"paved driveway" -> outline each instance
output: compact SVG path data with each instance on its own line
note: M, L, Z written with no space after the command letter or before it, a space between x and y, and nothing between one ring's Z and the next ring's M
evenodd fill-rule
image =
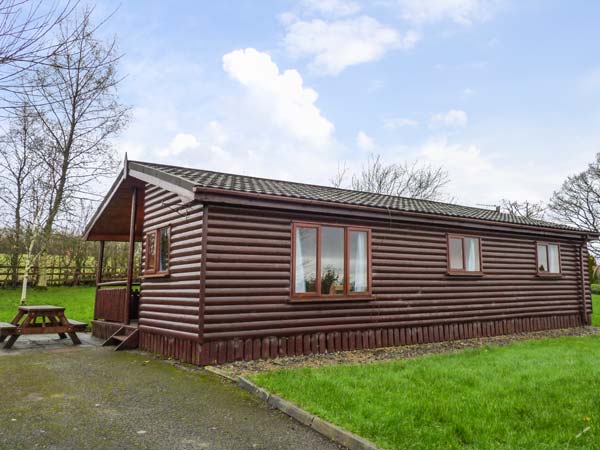
M184 449L239 450L262 449L266 450L289 449L315 450L338 449L336 445L277 411L272 410L235 386L222 381L214 375L184 370L135 352L115 352L108 348L51 346L42 351L24 350L11 353L0 350L0 449Z

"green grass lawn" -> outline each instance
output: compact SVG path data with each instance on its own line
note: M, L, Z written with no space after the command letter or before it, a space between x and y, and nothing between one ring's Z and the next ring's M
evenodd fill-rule
M46 304L66 307L66 316L71 319L90 323L93 318L95 287L50 287L46 290L40 290L32 289L28 290L27 300L27 304L32 305L37 305ZM8 322L13 318L20 303L21 289L0 289L0 321Z
M595 326L600 326L600 294L594 294L592 295L593 301L593 306L592 325Z
M257 383L320 416L360 435L387 449L475 448L480 449L535 449L600 448L600 335L527 341L504 347L487 347L450 354L431 355L411 360L355 366L333 366L316 369L285 370L260 374L252 377Z

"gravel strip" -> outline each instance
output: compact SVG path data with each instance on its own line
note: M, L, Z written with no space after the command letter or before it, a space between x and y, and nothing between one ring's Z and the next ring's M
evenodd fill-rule
M565 329L553 330L480 338L396 347L392 347L311 355L280 358L267 360L241 361L220 365L218 369L229 377L247 376L268 371L308 367L315 368L339 364L360 364L418 357L424 355L431 354L457 352L468 348L477 348L488 345L503 346L516 342L534 339L553 338L568 336L584 336L600 334L600 327L580 327Z

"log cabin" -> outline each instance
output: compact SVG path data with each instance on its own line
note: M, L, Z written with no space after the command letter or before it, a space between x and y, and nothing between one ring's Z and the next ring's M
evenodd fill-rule
M85 230L85 239L100 242L93 334L122 349L135 347L197 365L432 342L589 325L592 309L589 281L587 244L598 232L505 214L497 211L415 199L128 160ZM106 282L101 279L105 241L129 242L129 267L126 281ZM135 247L141 251L141 279L133 279Z

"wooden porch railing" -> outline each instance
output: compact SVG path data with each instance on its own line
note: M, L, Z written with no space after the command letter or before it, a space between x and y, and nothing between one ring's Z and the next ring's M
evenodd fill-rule
M98 284L95 301L94 314L94 320L102 320L121 323L129 323L130 320L137 318L139 294L138 292L130 292L126 285L126 281L116 281L112 282L107 282Z

